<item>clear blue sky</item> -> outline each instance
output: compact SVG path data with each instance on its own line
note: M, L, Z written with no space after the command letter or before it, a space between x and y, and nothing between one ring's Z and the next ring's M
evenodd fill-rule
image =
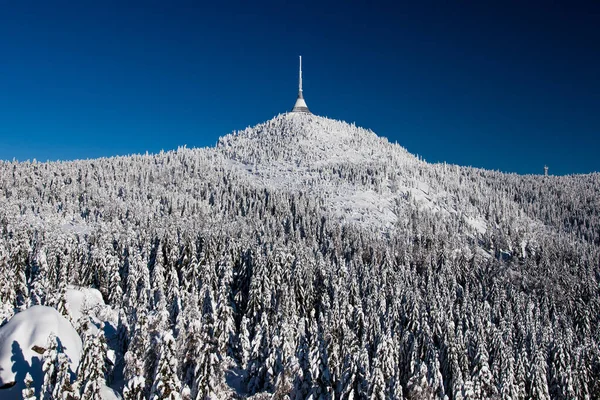
M0 1L0 159L64 160L169 150L185 144L189 147L214 145L221 135L259 123L291 108L296 98L298 54L303 54L305 99L314 113L356 123L401 144L426 159L521 173L542 173L546 163L554 174L582 173L600 170L600 2L543 1L361 2L289 1L256 2L100 1Z

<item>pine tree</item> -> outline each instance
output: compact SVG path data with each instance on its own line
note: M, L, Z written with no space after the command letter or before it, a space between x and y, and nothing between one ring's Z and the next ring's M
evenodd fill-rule
M223 381L223 375L221 370L220 361L218 358L214 342L204 340L201 355L197 363L196 370L194 371L195 379L192 388L192 394L199 399L206 399L219 398L223 388L222 379Z
M4 240L0 235L0 304L5 304L12 308L15 305L17 296L14 286L14 280L12 277L13 273L12 268L9 267L9 257ZM7 317L9 318L13 315L9 315Z
M63 354L59 354L58 366L55 389L53 395L55 399L77 400L80 398L78 392L74 386L71 381L71 372L69 366L69 359L66 354L62 353Z
M514 358L510 347L501 345L500 350L498 353L497 357L500 358L499 364L500 368L499 375L499 393L501 400L509 400L514 398L518 398L518 385L514 382L516 381L514 369Z
M527 375L527 370L525 364L526 364L527 354L524 350L517 353L516 359L515 378L516 392L517 390L516 397L519 400L524 400L527 395L526 391Z
M530 394L531 398L542 400L549 400L550 398L547 380L547 376L546 372L547 368L546 354L543 349L537 349L534 353L534 359L530 367L530 379L531 385Z
M474 384L474 392L476 398L493 398L496 394L497 391L492 374L489 368L488 354L482 337L478 342L477 351L474 362L475 364L472 375L472 379Z
M56 366L58 358L59 346L55 334L51 333L48 339L46 350L42 356L43 363L42 366L42 371L44 374L44 378L41 390L41 400L48 400L52 399L53 394L56 381Z
M41 390L41 400L51 400L71 396L70 398L76 398L70 380L69 359L65 353L59 338L52 332L48 338L47 347L42 357L42 370L44 378Z
M333 390L329 368L329 360L327 352L327 344L320 331L316 332L317 327L313 324L311 336L311 347L309 355L310 359L310 370L313 381L312 395L315 399L324 398L332 398L333 394Z
M78 373L78 379L80 383L80 392L82 400L101 400L101 389L106 383L105 372L106 374L106 355L107 349L103 331L99 328L96 333L92 333L88 328L84 333L82 356L79 366Z
M240 361L241 365L244 369L248 368L248 364L250 359L251 346L250 339L250 334L248 328L249 322L245 315L242 318L240 325L239 341L240 343Z
M12 265L14 270L13 274L14 278L14 288L16 299L16 305L21 311L26 308L29 301L29 289L27 283L27 266L29 255L29 251L25 235L22 233L11 240L10 260L9 265Z
M218 291L216 307L216 319L215 334L218 344L218 350L221 358L230 357L234 357L234 346L235 326L234 313L230 303L230 289L232 268L228 265L221 262L220 267L222 276L220 280Z
M155 241L155 253L150 275L150 280L152 283L152 290L151 305L154 310L167 311L167 301L164 289L165 289L165 269L162 243L157 238Z
M118 309L123 303L123 292L120 272L119 269L118 261L113 255L108 255L106 261L106 268L108 275L108 304Z
M266 363L269 353L269 328L265 313L262 313L260 322L255 329L255 333L251 343L251 349L248 366L248 389L251 394L254 394L264 390L269 390L270 383L270 377L268 373L269 367Z
M146 353L150 347L150 341L148 329L148 318L145 310L141 309L137 312L138 318L133 329L133 333L127 351L124 356L124 362L123 375L126 380L134 379L140 376L145 376L144 372L145 359Z
M196 367L194 371L194 380L192 386L192 394L197 398L219 398L224 389L224 384L223 361L219 358L218 343L214 333L214 315L212 298L209 287L205 285L205 292L204 296L202 322L199 333L199 340L201 344L200 351L200 356L197 360Z
M415 400L421 400L430 399L434 398L434 392L433 388L429 384L427 379L428 373L429 375L427 365L423 362L418 362L414 375L410 379L407 384L406 391L408 399Z
M56 308L67 320L73 323L66 297L67 285L67 267L65 263L58 261L57 264L57 280L56 285L57 289L55 293L50 296L47 301L49 306Z
M183 385L191 388L194 382L197 365L202 355L203 344L201 334L201 315L198 306L198 301L195 288L192 288L192 292L187 294L184 302L184 306L180 317L177 329L179 333L178 340L179 348L178 353L182 362L180 365L181 376Z
M145 377L137 375L128 380L123 390L123 400L142 400L146 399L145 392Z
M550 373L551 379L551 385L549 390L551 398L564 399L576 398L571 367L571 356L565 349L564 345L562 342L562 337L559 337L552 350L552 360Z
M376 400L382 400L386 399L386 384L382 369L381 368L379 360L376 358L373 363L373 367L371 371L372 383L371 391L369 399Z
M172 335L169 331L165 331L160 336L160 352L158 359L156 370L154 374L154 381L151 389L150 400L180 400L181 383L177 375L177 356L176 352L175 341Z
M173 260L168 269L166 286L167 290L166 295L167 299L169 316L169 320L172 326L176 326L182 307L182 301L181 296L179 279L176 267Z
M305 334L304 321L303 321L299 330L303 333L301 334L296 352L298 363L296 377L294 382L293 395L292 400L300 399L307 399L311 394L311 389L313 385L313 381L310 372L310 358L308 341Z
M35 394L35 389L33 380L29 372L27 372L24 383L25 387L22 391L22 396L23 400L37 400L37 398Z
M30 288L31 286L30 299L32 305L46 305L46 297L49 292L50 284L48 277L48 263L46 257L45 249L41 248L38 248L35 256L31 270L31 277Z

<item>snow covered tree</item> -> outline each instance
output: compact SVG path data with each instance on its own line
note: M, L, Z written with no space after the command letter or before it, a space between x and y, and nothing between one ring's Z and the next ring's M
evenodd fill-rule
M191 387L191 392L194 398L215 398L224 397L225 387L224 383L223 362L219 355L217 339L214 334L214 319L212 298L209 287L205 287L201 325L195 329L198 329L196 340L198 340L200 345L198 349L199 353L196 357L193 373L194 378Z
M128 387L133 396L136 396L140 388L149 389L148 381L151 379L148 375L146 368L146 361L148 352L152 349L148 329L148 319L145 310L140 310L138 314L138 320L135 325L128 349L124 356L124 362L123 375L127 382L126 386Z
M154 377L154 381L150 393L150 400L177 400L181 399L180 393L181 387L181 383L177 375L177 367L178 363L174 338L170 332L166 331L160 335L160 352Z
M114 307L119 308L123 301L123 292L120 271L118 260L115 256L111 255L107 255L106 266L105 266L108 276L108 303Z
M334 392L329 369L329 358L327 352L327 344L321 332L316 332L317 328L313 325L311 329L311 341L309 353L310 361L310 373L313 380L313 387L311 390L313 398L331 398Z
M46 296L50 291L50 283L48 279L49 268L44 248L39 248L36 253L31 270L30 287L31 287L30 298L32 305L46 305Z
M248 363L250 358L251 347L250 338L250 334L248 330L248 326L249 322L245 315L244 317L243 315L240 325L239 341L240 351L240 359L242 368L247 368Z
M25 387L22 391L22 396L23 400L36 400L35 389L33 380L30 373L28 372L25 377L25 382L24 380Z
M44 379L41 389L41 400L48 400L66 398L76 399L75 393L71 385L69 366L69 359L65 353L59 338L52 332L48 338L47 347L42 357L42 371L44 375Z
M550 398L547 380L547 363L546 354L543 349L537 349L534 353L534 359L530 367L530 383L531 381L530 396L533 398L543 400L549 400Z
M472 375L472 379L474 386L474 393L476 398L493 398L497 393L495 382L489 367L488 359L488 354L483 340L480 340L477 346L477 351L474 362L474 367Z
M142 376L135 376L128 380L125 387L123 389L123 400L142 400L146 399L145 392L145 378Z
M269 354L269 328L265 313L262 313L259 325L255 329L255 333L251 343L251 348L248 365L248 390L253 394L265 390L269 390L272 383L273 376L269 373L270 366L267 362Z
M434 392L433 388L429 384L427 378L428 374L428 370L427 365L423 362L419 362L414 375L410 379L407 384L406 393L407 399L421 400L430 399L434 398Z
M81 400L101 400L101 391L103 386L106 385L106 369L107 349L103 332L100 328L94 333L89 329L84 332L82 357L78 369L78 378L80 385Z

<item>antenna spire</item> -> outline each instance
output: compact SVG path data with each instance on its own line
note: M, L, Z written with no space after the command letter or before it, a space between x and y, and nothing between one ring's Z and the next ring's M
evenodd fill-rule
M297 99L293 109L292 112L297 112L306 113L310 114L310 112L303 97L302 80L302 58L303 57L299 56L299 90Z
M299 92L302 92L302 57L300 54L299 59Z

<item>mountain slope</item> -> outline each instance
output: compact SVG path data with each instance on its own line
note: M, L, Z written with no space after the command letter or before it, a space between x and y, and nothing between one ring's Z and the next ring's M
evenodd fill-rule
M0 162L0 309L5 322L16 312L38 304L60 308L67 284L98 289L107 303L120 314L110 344L116 363L103 365L117 390L132 398L148 398L164 387L191 397L254 398L445 398L596 398L600 396L600 283L600 176L596 174L565 177L522 176L421 161L403 148L354 125L311 115L287 114L222 138L215 148L178 150L159 154L52 163Z

